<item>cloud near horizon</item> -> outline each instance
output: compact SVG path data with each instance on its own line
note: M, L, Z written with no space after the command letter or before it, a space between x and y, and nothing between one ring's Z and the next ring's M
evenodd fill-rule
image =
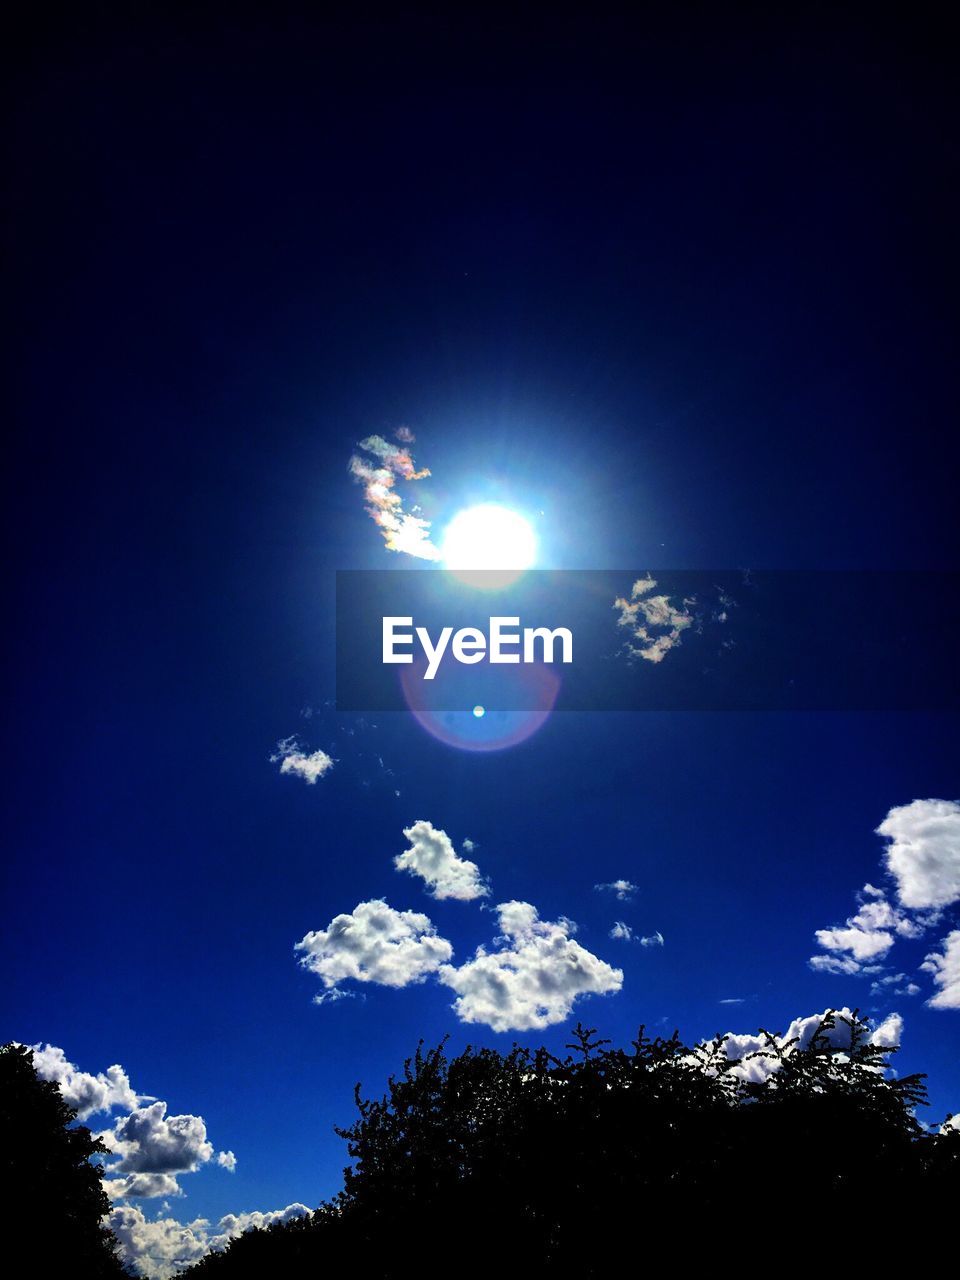
M731 1075L760 1084L780 1068L776 1056L762 1056L769 1046L766 1037L760 1033L728 1033L724 1036L723 1051L728 1059L740 1059L739 1064L731 1069ZM788 1053L808 1048L816 1032L830 1011L826 1010L822 1013L796 1018L791 1022L783 1036L774 1035L777 1046L783 1050L792 1040L797 1042L785 1050ZM847 1024L855 1021L864 1024L864 1019L856 1019L853 1012L847 1006L834 1011L835 1025L823 1033L832 1050L841 1053L850 1048L853 1029ZM904 1019L897 1013L892 1013L870 1031L868 1040L871 1044L894 1048L900 1045ZM702 1042L699 1049L706 1050L711 1042ZM753 1053L761 1056L750 1057Z
M107 1222L119 1241L122 1255L139 1276L155 1280L169 1280L180 1271L198 1262L208 1253L221 1250L244 1231L307 1216L312 1212L307 1206L298 1202L278 1210L262 1212L258 1211L223 1215L214 1231L205 1217L182 1223L171 1217L148 1219L138 1206L120 1205L108 1215Z

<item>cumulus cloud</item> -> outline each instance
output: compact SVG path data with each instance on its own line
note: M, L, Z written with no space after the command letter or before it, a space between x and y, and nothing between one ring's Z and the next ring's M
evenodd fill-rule
M49 1044L32 1046L34 1064L40 1078L57 1083L66 1102L77 1109L80 1121L100 1112L127 1111L99 1135L110 1153L104 1164L104 1187L113 1202L126 1198L151 1198L182 1195L177 1175L193 1172L211 1160L215 1151L207 1136L204 1118L193 1115L168 1115L166 1102L134 1092L126 1072L117 1064L95 1075L82 1071L67 1059L64 1049ZM236 1162L232 1152L222 1152L216 1163L231 1170Z
M960 929L951 931L943 940L941 952L929 953L920 967L924 971L932 975L934 983L940 990L927 1001L928 1007L940 1009L960 1009Z
M427 885L428 892L435 898L469 901L489 894L489 887L481 876L476 863L458 856L447 833L434 827L429 821L419 820L402 832L412 847L394 858L394 865L398 871L406 871L421 877Z
M381 899L360 902L350 914L339 914L325 929L308 933L296 946L303 966L320 977L328 994L346 979L398 988L422 981L452 958L453 946L437 934L435 927L426 915L411 911L397 911Z
M899 900L905 907L917 909L946 907L960 900L960 802L927 799L892 808L876 831L888 841L884 856L887 870L896 882Z
M620 878L611 882L594 884L594 890L600 892L612 892L618 901L627 901L637 892L638 886L625 879Z
M776 1056L749 1057L770 1050L766 1036L759 1033L727 1033L724 1039L723 1051L729 1060L740 1059L739 1064L731 1069L731 1073L745 1080L761 1083L780 1069ZM807 1049L830 1011L793 1019L783 1036L774 1037L777 1046L788 1054L798 1049ZM852 1024L864 1025L849 1008L844 1007L834 1013L834 1026L823 1031L823 1035L832 1050L839 1053L850 1051L853 1032ZM899 1047L904 1022L899 1014L893 1013L872 1029L868 1037L869 1043L889 1048Z
M331 756L319 749L311 753L304 752L295 735L281 740L277 745L277 750L269 757L272 763L280 762L280 773L301 777L309 785L313 785L333 768L335 762Z
M621 921L616 921L611 929L609 933L610 938L615 940L630 941L633 937L633 930L629 925Z
M836 953L848 953L847 959L851 959L859 965L885 955L893 945L896 937L919 937L920 927L913 919L891 904L881 892L871 885L867 885L858 896L860 905L858 911L847 919L843 925L816 931L817 941L824 950Z
M100 1135L111 1151L121 1158L113 1168L119 1173L174 1173L191 1172L212 1158L215 1149L207 1139L205 1122L201 1117L189 1114L168 1116L166 1102L156 1101L148 1106L139 1108L117 1121L115 1127Z
M889 900L886 890L869 883L858 893L858 910L841 925L815 931L818 943L826 954L813 955L808 964L817 971L845 975L883 974L885 959L898 938L918 939L941 918L943 911L960 900L960 804L954 801L917 800L891 809L876 831L885 841L883 861L897 901ZM949 981L941 984L935 954L920 967L936 976L937 984L946 988L927 1003L936 1008L956 1007L951 1001ZM874 982L874 992L902 981L906 975L889 975ZM916 984L904 983L895 993L906 995L917 994Z
M564 917L555 922L541 921L535 908L529 903L513 901L497 905L500 934L494 941L492 951L479 946L473 959L461 966L443 965L439 973L439 980L457 993L453 1008L464 1022L485 1024L496 1031L543 1029L568 1017L576 1000L583 995L619 992L623 979L622 971L608 965L571 938L576 926Z
M639 941L642 946L647 947L662 947L665 941L664 937L660 931L655 931L653 934L640 937Z
M206 1126L202 1117L188 1114L168 1116L166 1102L156 1101L148 1106L138 1107L128 1115L117 1120L114 1127L98 1134L116 1160L104 1169L109 1176L107 1189L112 1198L129 1197L143 1198L176 1195L182 1193L176 1175L194 1172L213 1158L214 1148L207 1138Z
M237 1159L235 1155L232 1151L221 1151L217 1153L216 1160L217 1165L228 1170L230 1172L235 1172L237 1165Z
M177 1197L184 1194L175 1176L167 1173L135 1173L122 1178L104 1178L102 1185L109 1198L114 1203L122 1199L139 1198Z
M114 1065L95 1075L82 1071L67 1059L63 1049L49 1044L31 1046L35 1069L41 1079L57 1083L66 1103L77 1110L79 1120L84 1121L94 1114L115 1109L134 1110L142 1099L132 1089L128 1076L121 1066Z
M694 601L684 600L677 605L666 594L651 595L658 583L648 573L633 583L629 599L625 597L616 597L613 607L619 611L618 626L627 630L629 634L626 650L630 656L640 658L655 664L660 663L669 651L681 642L682 635L695 621L690 609Z
M307 1215L311 1212L304 1204L294 1203L281 1210L224 1215L214 1230L207 1219L199 1218L185 1224L169 1217L148 1219L139 1207L128 1205L116 1206L108 1217L108 1224L119 1241L121 1254L137 1275L155 1280L169 1280L178 1272L196 1263L209 1252L222 1249L233 1239L247 1230Z
M359 452L351 456L348 468L353 479L363 487L366 510L379 528L388 549L431 561L440 560L440 552L431 539L431 522L413 511L405 510L402 497L396 490L397 480L413 482L430 475L429 469L416 469L409 447L414 438L408 428L402 428L396 433L400 444L392 444L379 435L370 436L358 443Z

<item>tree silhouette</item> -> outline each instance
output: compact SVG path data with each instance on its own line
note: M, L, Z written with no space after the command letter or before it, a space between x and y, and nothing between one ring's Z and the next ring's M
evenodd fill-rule
M5 1263L19 1255L32 1261L21 1263L23 1275L101 1280L129 1275L116 1256L117 1241L101 1221L111 1206L102 1186L102 1169L89 1158L107 1150L85 1127L73 1125L77 1113L66 1104L57 1083L41 1081L34 1070L32 1050L9 1043L0 1048L0 1153L6 1190L3 1203L7 1240Z
M711 1248L815 1243L826 1230L862 1230L888 1214L888 1221L946 1224L960 1199L960 1132L928 1133L913 1113L926 1100L922 1076L896 1077L887 1070L892 1049L871 1044L864 1023L830 1014L805 1048L767 1034L765 1048L747 1057L772 1068L753 1081L727 1053L724 1037L691 1049L674 1036L650 1038L641 1030L629 1051L613 1048L579 1025L565 1057L515 1046L509 1053L469 1048L451 1061L440 1047L416 1052L380 1099L365 1099L357 1087L358 1120L339 1131L352 1158L342 1193L309 1218L247 1234L190 1270L197 1280L318 1275L333 1267L384 1280L417 1275L444 1261L460 1276L490 1271L556 1277L602 1275L617 1254L672 1267L691 1250L707 1266ZM842 1052L834 1043L844 1027Z

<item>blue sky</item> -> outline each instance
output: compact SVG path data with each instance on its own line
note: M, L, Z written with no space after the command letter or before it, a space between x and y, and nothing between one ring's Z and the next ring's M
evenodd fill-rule
M121 1064L133 1089L206 1126L178 1129L198 1165L172 1194L129 1201L147 1217L190 1221L318 1202L338 1189L355 1081L376 1093L420 1040L510 1046L515 1034L457 1018L449 985L342 983L350 997L316 1006L321 980L297 965L294 944L369 899L428 916L460 966L497 935L496 903L525 901L547 922L576 921L575 943L623 976L620 991L581 997L569 1018L516 1037L562 1047L577 1016L622 1043L643 1023L689 1037L773 1028L836 1005L904 1019L900 1069L929 1071L932 1121L960 1107L956 1009L927 1006L939 988L919 966L956 925L956 902L902 904L876 829L894 807L958 797L956 713L558 713L520 746L484 755L443 746L404 713L338 714L333 704L335 571L423 566L386 549L346 468L361 439L410 427L429 477L403 488L439 531L461 508L493 500L530 515L544 568L955 569L955 454L947 431L944 142L935 65L879 33L874 63L841 31L826 53L811 39L758 56L748 34L677 44L639 41L639 78L603 28L593 54L514 30L523 60L489 35L453 75L454 31L402 44L354 28L273 33L263 52L239 25L214 49L210 32L97 31L25 53L15 159L17 436L7 517L13 545L8 648L3 1038L55 1045L84 1074ZM816 931L844 925L864 884L879 886L902 929L874 974L815 971ZM393 863L418 819L441 829L492 885L485 898L439 901ZM336 761L312 786L269 759L290 735ZM922 835L946 885L959 856L949 810L944 829ZM616 920L662 946L609 937ZM94 1129L124 1123L123 1106L90 1117ZM308 49L344 49L315 75ZM627 900L593 886L622 879L637 886Z

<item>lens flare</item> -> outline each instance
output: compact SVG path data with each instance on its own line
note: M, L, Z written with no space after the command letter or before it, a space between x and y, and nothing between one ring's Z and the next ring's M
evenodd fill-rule
M445 681L424 681L425 659L402 668L400 679L405 699L412 714L419 724L435 738L446 745L473 752L492 752L519 745L544 725L555 705L561 684L559 675L549 665L537 664L510 667L483 665L448 670Z

